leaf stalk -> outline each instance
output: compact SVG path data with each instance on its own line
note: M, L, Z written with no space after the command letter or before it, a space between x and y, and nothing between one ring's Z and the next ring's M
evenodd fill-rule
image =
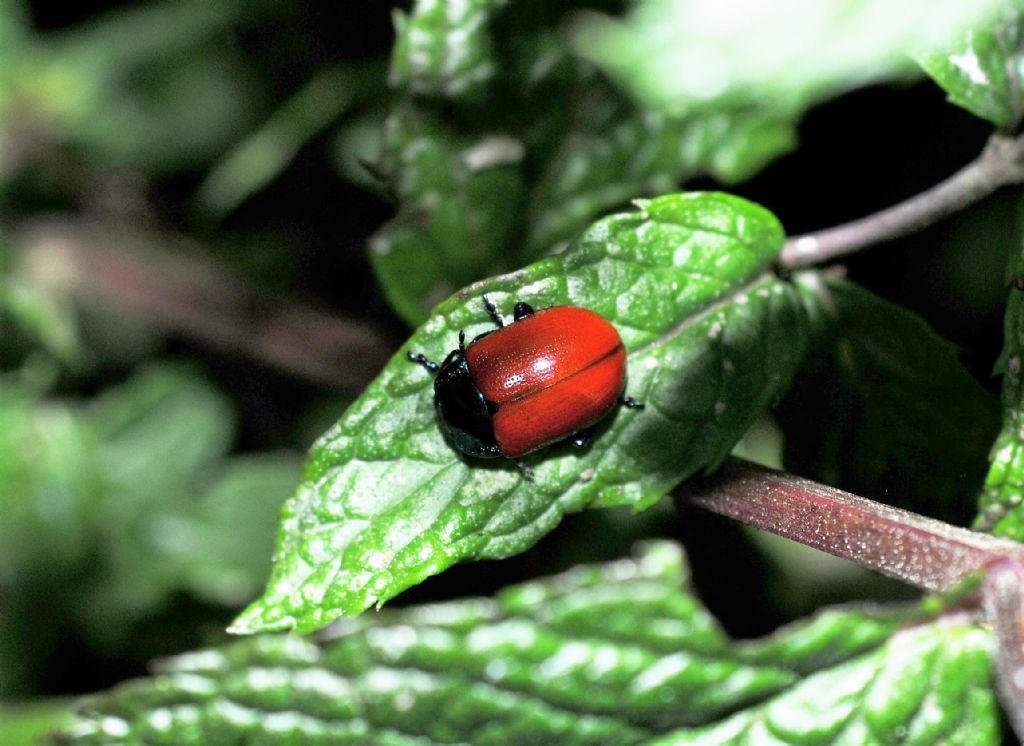
M1024 545L983 534L860 497L829 486L732 458L711 476L691 480L675 490L676 498L843 558L925 590L937 592L951 591L996 563L1012 560L1024 568Z
M820 231L792 237L786 241L779 260L781 266L792 269L829 262L867 247L915 232L969 206L1005 186L1024 182L1024 136L1014 138L999 133L992 135L980 156L951 176L933 187L898 204L862 218Z

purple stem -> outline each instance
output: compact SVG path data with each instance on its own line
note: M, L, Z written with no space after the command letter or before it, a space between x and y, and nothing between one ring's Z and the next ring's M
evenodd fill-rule
M975 160L941 183L896 205L863 218L828 229L788 239L780 257L780 265L795 268L824 263L866 247L917 231L985 197L1003 186L1024 181L1024 137L1015 139L996 134L992 136L982 154Z
M733 458L708 477L691 480L676 490L677 498L845 559L928 591L949 591L992 564L1010 559L1024 566L1024 545L957 527L910 512L881 504L825 485Z

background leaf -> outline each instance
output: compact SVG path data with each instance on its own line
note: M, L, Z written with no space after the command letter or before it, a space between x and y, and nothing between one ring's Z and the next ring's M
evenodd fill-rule
M812 321L812 345L806 360L778 411L785 438L784 464L789 470L861 494L963 524L972 518L972 499L984 477L984 457L998 427L996 402L960 363L956 350L932 331L921 318L879 298L847 281L809 272L795 277Z
M45 736L60 729L70 727L74 721L72 702L63 700L46 700L27 703L8 703L0 704L0 741L7 746L30 746L37 743Z
M502 135L484 135L474 139L454 132L439 119L409 107L392 113L385 124L385 156L379 168L393 175L392 187L402 206L397 216L376 233L371 243L371 260L391 305L405 318L418 323L431 307L458 288L480 277L504 255L521 202L523 189L519 166L523 153L522 143Z
M979 625L938 623L896 632L880 649L816 674L762 706L743 711L713 726L679 731L652 742L658 746L776 744L811 746L817 744L856 743L871 746L896 743L919 746L943 743L984 746L1001 743L998 707L991 688L989 652L992 644L990 632Z
M975 522L976 528L1024 542L1024 442L1024 379L1021 368L1024 351L1024 292L1021 288L1024 276L1024 251L1018 249L1008 262L1007 281L1009 291L1004 320L1004 345L995 370L1003 375L1001 398L1002 408L1002 426L991 449L989 469L979 501L979 513Z
M374 236L371 256L377 277L392 307L412 326L422 323L435 303L471 281L535 260L564 245L600 215L639 196L675 191L681 179L709 172L729 184L746 178L795 144L794 119L747 107L727 107L703 116L669 115L640 106L619 92L590 64L574 58L563 36L553 30L566 10L482 0L466 4L418 3L409 17L399 16L391 74L394 95L378 169L388 177L399 206L398 215Z
M169 365L146 369L121 385L107 389L88 406L73 401L47 400L9 374L0 377L0 600L0 692L7 694L31 689L31 672L73 630L95 648L125 647L141 623L154 615L175 593L186 592L213 605L236 606L252 596L267 580L278 509L299 476L299 460L294 454L274 453L226 458L233 435L233 413L224 396L189 368ZM34 604L44 604L47 614L24 614Z
M964 3L953 0L906 0L896 9L885 0L777 0L769 5L755 0L737 0L726 7L709 0L641 0L621 21L608 16L588 15L577 26L574 37L575 49L606 71L632 95L652 108L672 113L712 108L723 100L793 115L815 102L840 91L909 72L908 50L933 48L947 42L971 23L983 23L1006 2L992 0Z
M155 679L130 683L85 702L72 729L78 743L203 743L258 739L266 743L306 742L359 743L519 743L632 744L680 725L709 722L791 687L806 673L878 647L901 619L839 609L766 640L735 647L686 587L687 576L677 545L664 542L645 545L638 558L576 568L558 576L505 589L494 599L472 599L418 607L346 621L331 630L324 645L292 636L260 636L224 648L200 651L163 662ZM952 678L971 681L985 663L978 658L983 632L948 638L958 645L947 657L972 664ZM914 646L911 651L931 653L923 665L931 665L942 636L932 634L932 647ZM943 699L933 705L947 720L959 715L953 703ZM805 704L788 703L788 714L816 712ZM870 653L855 664L878 669L877 656ZM969 713L983 726L990 712ZM944 694L955 691L954 682L945 682ZM835 706L841 717L848 711L843 702Z
M393 50L389 80L392 86L419 95L455 98L472 96L481 90L497 72L498 64L494 56L489 23L494 14L506 4L508 0L471 0L464 2L418 0L409 16L399 11L395 11L396 42Z
M469 288L443 303L343 417L311 450L299 490L285 507L271 582L264 598L249 608L232 629L241 632L294 628L308 632L343 614L356 614L462 559L509 556L525 549L557 525L563 514L592 506L649 506L681 479L719 464L756 417L780 395L800 357L804 342L804 315L793 287L767 271L782 244L782 229L770 213L741 199L715 193L692 193L639 202L639 212L616 214L595 224L562 255ZM517 298L541 306L572 304L593 309L615 323L629 352L628 392L646 404L644 412L620 411L604 420L590 449L574 453L565 444L528 457L536 479L526 483L511 462L467 462L445 441L435 421L431 377L404 357L412 349L442 360L463 328L470 338L491 327L479 296L485 292L506 311Z
M954 49L942 53L936 52L920 55L918 61L928 74L946 91L951 102L992 123L1002 131L1011 132L1016 130L1024 113L1024 85L1021 80L1024 75L1024 20L1019 10L1007 8L990 26L967 31L962 42Z

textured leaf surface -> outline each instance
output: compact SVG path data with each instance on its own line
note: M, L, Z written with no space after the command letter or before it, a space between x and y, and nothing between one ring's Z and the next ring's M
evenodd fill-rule
M1004 347L996 369L1003 373L1001 398L1002 408L1002 426L992 448L990 467L980 496L979 513L974 527L1024 542L1024 373L1021 368L1024 357L1024 290L1020 289L1024 281L1017 279L1024 277L1024 253L1019 252L1011 259L1008 275L1009 294L1004 323Z
M164 663L155 679L130 683L84 703L74 732L81 743L321 743L634 744L676 727L710 722L796 685L802 674L879 646L898 621L840 609L737 650L690 592L679 549L671 543L647 544L639 558L580 567L558 576L509 588L493 599L470 599L344 620L321 646L293 636L261 636L221 649L196 652Z
M991 635L979 626L933 624L898 632L880 649L816 674L762 706L746 710L712 726L678 731L654 742L657 746L787 744L802 746L839 744L929 746L940 743L967 746L993 746L1001 742L998 710L990 679Z
M417 3L408 17L399 15L390 81L395 94L377 170L387 177L398 203L398 215L374 236L371 255L375 273L392 307L413 326L423 323L433 306L457 288L560 249L594 219L636 197L673 191L687 177L709 172L727 184L747 177L795 143L794 119L747 107L723 107L699 116L670 116L638 106L615 88L590 64L573 58L558 26L570 9L560 4L525 6L487 0Z
M1024 20L1018 9L1007 9L991 26L968 31L959 45L947 52L921 55L918 60L928 74L947 92L950 101L991 122L1002 130L1011 132L1017 129L1024 111Z
M812 349L778 413L786 436L784 460L788 469L858 493L964 524L971 519L973 499L984 478L984 457L999 426L996 402L961 364L953 347L935 334L921 318L847 282L813 273L797 277L812 320Z
M641 203L639 211L614 215L595 224L562 255L469 288L443 303L332 429L312 448L299 489L284 509L273 576L266 594L236 622L235 631L318 628L342 614L356 614L464 558L506 557L527 548L557 524L564 513L592 506L648 506L684 477L719 464L753 420L781 394L803 350L804 314L794 288L766 271L782 244L782 230L770 212L737 198L711 192L668 196ZM455 345L459 329L471 338L491 327L479 296L485 292L506 311L517 298L541 306L571 304L589 308L606 316L617 327L629 352L628 392L647 404L643 412L619 411L605 420L589 450L554 447L527 458L537 472L533 482L524 481L511 461L467 463L442 437L434 415L431 375L404 358L411 349L440 360Z

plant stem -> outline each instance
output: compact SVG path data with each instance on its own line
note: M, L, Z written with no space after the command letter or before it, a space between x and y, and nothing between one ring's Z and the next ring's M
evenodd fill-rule
M710 477L691 480L675 491L677 498L851 561L928 591L950 591L993 563L1010 559L1024 564L1024 545L982 534L859 497L831 487L732 458Z
M1019 559L1008 559L991 564L982 593L987 617L992 627L996 640L995 662L997 690L1008 718L1019 739L1024 743L1024 635L1021 630L1024 619L1024 596L1021 589L1024 584L1024 566Z
M155 234L117 223L49 220L22 232L20 242L23 264L34 280L71 293L77 300L132 314L166 331L183 333L223 351L244 355L306 380L350 393L360 392L385 363L394 348L374 327L357 321L344 319L299 303L267 295L204 257L195 247L161 234Z
M1024 136L1013 138L997 134L991 137L981 155L965 167L941 183L901 203L863 218L821 231L790 238L786 242L778 263L784 267L795 268L827 262L871 245L896 238L922 229L970 205L1006 185L1024 182Z

